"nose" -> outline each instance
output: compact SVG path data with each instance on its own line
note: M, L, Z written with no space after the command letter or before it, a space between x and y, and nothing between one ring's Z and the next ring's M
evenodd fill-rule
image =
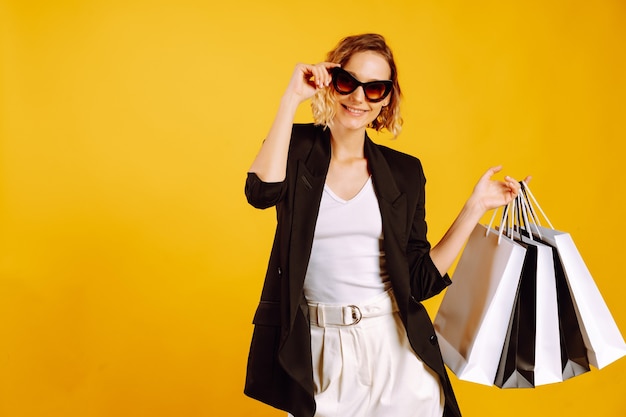
M356 101L361 102L365 100L365 95L364 91L363 86L359 86L350 94L351 98L352 98Z

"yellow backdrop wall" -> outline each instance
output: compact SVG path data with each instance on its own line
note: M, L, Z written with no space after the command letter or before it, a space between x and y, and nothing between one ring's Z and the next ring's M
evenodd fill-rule
M395 141L382 134L377 141L422 158L427 174L430 239L436 241L445 231L478 177L489 166L502 163L512 176L534 175L533 188L556 227L571 232L619 326L626 332L626 315L622 218L626 196L623 141L626 137L626 4L622 0L501 2L497 1L304 1L92 0L0 0L0 417L278 416L285 415L243 396L242 391L251 321L259 294L275 223L274 211L258 212L247 205L243 193L244 175L266 132L295 62L319 62L343 35L374 31L385 35L395 51L405 97L403 134ZM512 416L623 416L626 412L624 391L626 359L563 383L530 390L498 390L452 379L466 417ZM310 121L309 108L303 104L298 121ZM427 302L430 313L435 314L440 297Z

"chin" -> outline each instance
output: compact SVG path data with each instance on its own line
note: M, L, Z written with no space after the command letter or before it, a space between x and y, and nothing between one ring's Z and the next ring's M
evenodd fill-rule
M361 122L340 120L336 120L335 123L342 127L344 129L353 131L358 130L362 130L366 128L369 124L370 123Z

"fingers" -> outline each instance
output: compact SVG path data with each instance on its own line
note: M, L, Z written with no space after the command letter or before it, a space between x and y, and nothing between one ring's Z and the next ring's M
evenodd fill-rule
M330 70L335 67L339 67L339 64L328 62L323 62L316 64L307 66L310 73L310 76L307 81L317 89L328 87L332 81L332 76Z
M497 173L501 171L502 169L502 165L498 165L498 166L491 167L487 172L491 174L492 175Z
M503 166L495 166L490 168L483 174L483 175L480 180L481 181L487 181L494 175L500 171L501 171L502 167Z
M516 180L512 177L506 176L505 179L505 183L508 188L509 191L514 198L518 195L521 188L521 184Z
M318 64L307 64L301 63L297 64L286 91L286 95L294 98L299 103L313 96L317 90L328 87L332 81L332 77L329 71L330 69L340 65L333 63L327 62L323 62Z
M504 183L512 189L519 190L521 186L518 181L514 178L509 176L505 176ZM502 170L502 165L500 165L489 168L482 178L486 179L490 179L494 175ZM527 184L531 181L532 177L529 175L524 178L523 182Z
M521 183L513 178L508 176L505 177L505 182L506 184L514 195L514 197L518 195L521 189ZM531 180L532 176L528 175L530 176L526 176L522 182L527 185Z
M521 189L521 185L518 180L510 176L505 176L501 184L505 187L505 191L509 192L512 197L516 197ZM501 171L503 167L500 165L489 168L482 178L490 178L497 173ZM528 176L524 180L524 182L528 183L532 177Z
M502 165L489 168L483 175L480 180L476 185L473 193L470 198L475 201L479 201L483 209L488 210L493 209L508 204L520 194L521 188L521 183L511 176L505 176L503 180L499 180L491 179L494 175L502 170ZM523 181L527 183L532 177L528 176Z

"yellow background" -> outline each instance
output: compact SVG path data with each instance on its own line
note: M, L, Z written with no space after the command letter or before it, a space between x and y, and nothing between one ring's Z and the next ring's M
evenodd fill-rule
M246 204L243 192L245 174L270 124L280 97L296 62L318 62L344 35L373 31L384 34L395 51L404 94L405 130L395 142L383 134L377 141L421 157L428 175L428 216L431 242L438 240L457 213L479 175L490 165L503 164L506 172L517 177L533 174L532 188L556 227L571 232L620 328L626 332L624 257L624 140L626 136L626 2L619 0L577 1L322 1L72 0L62 1L0 0L0 417L285 416L242 395L252 316L257 303L274 228L274 211L259 212ZM530 390L499 390L452 379L465 416L623 416L626 412L626 358L563 383ZM310 121L309 108L303 104L297 120ZM439 296L427 303L433 315L440 301Z

